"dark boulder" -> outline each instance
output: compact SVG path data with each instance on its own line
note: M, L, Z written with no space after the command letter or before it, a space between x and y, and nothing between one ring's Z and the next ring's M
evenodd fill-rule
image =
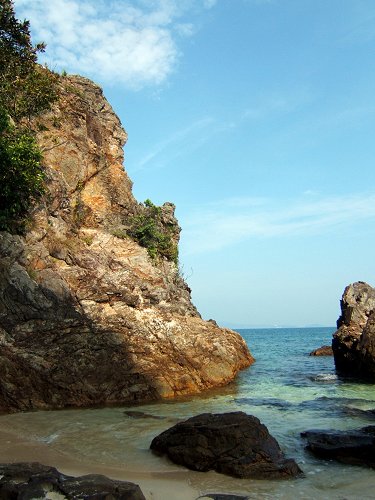
M325 345L312 351L309 355L312 356L332 356L333 354L332 346L328 345Z
M301 474L301 470L293 459L286 459L283 454L275 438L270 435L267 429L256 417L240 412L216 414L205 413L191 418L172 427L153 439L150 448L158 454L165 454L175 463L186 466L190 469L203 472L211 470L237 477L246 478L266 479L289 478Z
M110 499L127 500L146 500L138 485L130 482L112 480L104 476L95 474L78 477L72 477L64 475L54 468L37 463L15 463L13 464L0 464L0 496L2 500L55 498L71 500L76 499L85 499L106 500Z
M346 287L341 302L341 315L337 322L337 326L338 330L334 333L333 338L332 345L336 370L341 374L345 376L364 378L375 382L375 289L366 283L362 282L357 282Z
M364 465L375 469L375 426L368 426L357 430L342 431L322 430L315 430L303 432L301 435L306 438L308 442L307 449L320 458L329 459L333 459L346 464L359 465Z

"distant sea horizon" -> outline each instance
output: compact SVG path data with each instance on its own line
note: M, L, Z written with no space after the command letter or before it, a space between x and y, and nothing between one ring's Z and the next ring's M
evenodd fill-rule
M334 328L336 331L336 325L316 324L292 325L294 324L257 324L248 326L244 324L235 324L224 322L222 323L218 322L220 326L231 329L236 330L259 329L293 329L316 328Z

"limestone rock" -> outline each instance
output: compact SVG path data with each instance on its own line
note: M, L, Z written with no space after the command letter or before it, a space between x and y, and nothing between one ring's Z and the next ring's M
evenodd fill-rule
M146 500L138 485L130 482L112 480L104 476L94 474L78 477L72 477L64 475L54 468L37 463L15 463L11 464L0 464L0 498L4 500L54 498L70 500L78 498L104 500L111 498L121 500Z
M338 330L334 333L332 345L336 368L338 372L344 375L361 377L375 380L375 289L366 283L362 282L357 282L346 287L341 302L341 315L337 323Z
M41 123L38 139L43 151L48 183L46 197L31 215L28 232L23 237L0 232L0 411L13 411L37 408L59 408L130 402L195 393L230 382L240 370L250 365L253 360L243 339L236 333L202 320L191 300L189 288L180 275L176 264L166 258L152 259L144 248L127 236L126 229L130 218L142 213L142 206L132 196L132 185L123 167L123 150L126 134L99 87L83 77L66 77L61 80L61 99L53 110L37 121ZM174 205L166 202L161 209L162 222L177 243L180 229L174 215Z
M357 465L364 465L375 468L375 426L369 426L358 430L340 431L325 430L303 432L302 436L306 438L308 442L307 449L317 456L326 459L333 459L343 463Z
M256 417L240 412L219 414L201 414L179 423L154 438L150 447L156 453L165 454L174 462L190 469L203 472L211 470L241 478L270 479L279 479L292 477L302 473L294 460L285 458L276 440L269 433L266 427Z

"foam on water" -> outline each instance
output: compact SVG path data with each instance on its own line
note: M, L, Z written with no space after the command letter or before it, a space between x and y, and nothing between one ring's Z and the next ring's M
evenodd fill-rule
M369 469L345 465L316 459L305 450L305 443L299 433L309 429L343 429L356 428L374 423L374 415L369 410L375 409L375 393L373 385L342 381L335 374L332 357L309 357L308 352L329 342L334 328L314 329L299 329L249 330L241 331L256 359L256 363L246 371L242 372L233 384L198 397L142 405L137 407L123 407L96 409L37 412L0 416L0 427L44 442L58 452L87 464L105 465L131 471L150 471L157 477L161 474L185 474L181 487L186 483L198 493L190 498L215 492L243 495L256 499L321 499L374 499L375 472ZM305 477L289 481L269 481L239 480L212 472L202 473L187 472L163 458L153 455L148 448L154 436L181 420L202 412L224 412L238 410L257 416L277 439L286 455L295 458L305 473ZM155 490L150 498L163 499Z

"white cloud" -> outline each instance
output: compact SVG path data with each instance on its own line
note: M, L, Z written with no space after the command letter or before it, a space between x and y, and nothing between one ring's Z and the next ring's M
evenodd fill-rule
M211 204L204 207L197 207L195 213L190 215L186 220L181 220L183 228L184 243L184 253L191 254L210 252L219 250L253 238L269 238L318 234L328 230L366 220L375 219L375 194L338 197L307 199L292 201L283 205L276 205L270 200L249 198L225 200L215 205Z
M135 89L148 85L157 85L165 81L175 69L179 59L178 36L192 36L194 32L193 24L182 19L194 5L199 4L199 0L156 0L152 2L141 0L126 1L122 0L47 0L15 0L17 17L30 19L34 42L43 41L47 44L47 53L41 56L41 61L49 64L52 69L60 70L64 69L70 73L80 73L105 83L120 83ZM215 2L206 2L205 8L213 7Z

